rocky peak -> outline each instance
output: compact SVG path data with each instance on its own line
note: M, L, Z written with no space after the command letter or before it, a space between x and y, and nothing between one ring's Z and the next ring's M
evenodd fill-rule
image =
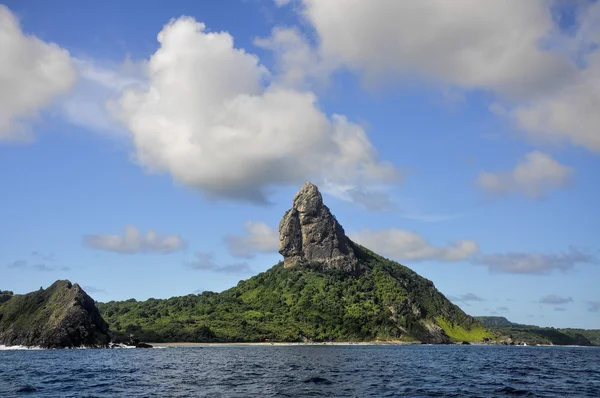
M359 271L358 259L354 251L354 245L346 235L342 227L331 213L328 207L324 205L321 194L314 184L307 182L294 197L292 208L286 212L280 223L279 230L280 238L279 253L283 255L285 267L291 267L297 264L318 263L328 268L340 269L354 274Z
M14 295L7 301L0 305L0 344L10 345L39 346L44 348L87 347L106 347L109 341L108 330L108 325L103 319L92 298L77 284L73 284L67 280L59 280L52 284L49 288L22 295Z

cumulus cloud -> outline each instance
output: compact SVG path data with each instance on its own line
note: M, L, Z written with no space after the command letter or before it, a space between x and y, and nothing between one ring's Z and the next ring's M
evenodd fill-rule
M485 90L497 95L496 113L505 116L534 141L567 142L600 153L599 113L600 102L600 2L578 2L559 4L541 0L487 1L483 8L478 0L467 0L456 3L441 0L401 1L371 0L349 0L342 5L318 0L303 0L303 16L314 26L319 44L311 58L347 67L358 72L368 81L378 82L388 78L418 77L439 83L443 92L461 90ZM575 15L575 23L566 34L562 32L555 17L566 8Z
M570 297L562 297L554 294L550 294L541 298L539 302L542 304L555 305L561 305L573 302L573 299Z
M24 34L17 19L6 6L0 4L0 51L2 58L0 65L0 141L28 141L32 138L27 126L27 120L36 117L40 109L46 107L59 96L69 91L72 87L76 79L76 73L68 52L53 43L47 43L34 36Z
M523 130L533 139L537 141L566 142L600 153L600 134L598 130L600 123L600 115L597 111L600 106L600 24L600 3L596 2L591 3L581 8L578 16L579 22L579 28L574 39L575 52L583 53L581 61L582 66L574 76L548 95L529 103L520 105L513 109L509 114L519 128Z
M240 236L232 235L225 236L225 240L229 253L236 257L247 258L253 258L256 252L268 253L277 252L279 243L279 234L277 230L262 222L257 222L249 221L244 224L245 234Z
M551 190L560 188L569 185L571 181L573 173L573 169L560 163L548 155L539 151L534 151L527 154L525 158L513 170L497 173L485 172L481 172L476 181L479 188L491 194L502 194L517 193L522 194L531 198L538 198L546 194Z
M214 260L214 256L212 253L202 252L195 252L195 259L186 263L187 266L193 269L198 270L204 270L227 273L249 273L253 271L248 264L244 262L225 265L220 265Z
M492 254L482 255L472 261L476 264L487 266L491 272L500 272L522 274L549 274L555 271L560 271L565 272L571 270L576 264L585 263L590 263L596 261L595 257L589 254L575 248L571 248L564 253L554 254L530 253L516 252Z
M559 81L574 68L562 55L543 49L542 40L552 35L555 29L550 9L545 1L490 1L482 8L477 0L462 1L458 3L441 0L408 1L352 0L342 4L316 0L304 0L304 15L313 25L320 40L320 50L325 57L332 58L351 68L362 72L369 80L376 80L383 76L413 74L417 73L447 85L471 89L489 89L506 95L517 96L548 90L552 82Z
M589 301L588 304L588 311L591 312L600 312L600 301Z
M162 235L152 230L148 230L145 234L139 231L136 227L128 225L124 229L124 235L109 234L101 235L86 235L83 239L84 244L95 249L125 254L142 253L169 253L184 249L186 245L185 241L178 235Z
M395 181L399 173L388 163L381 162L363 128L341 115L326 116L318 107L315 93L302 91L272 82L268 83L270 74L255 56L235 47L232 36L225 32L207 32L205 25L186 16L168 23L158 35L160 47L147 62L146 88L127 87L120 98L110 104L111 114L118 118L130 132L135 148L135 160L149 171L169 173L178 182L199 189L209 196L242 199L265 203L269 186L299 184L307 180L326 181L341 185L366 186Z
M305 36L296 28L289 28L275 27L269 37L255 39L254 44L258 46L272 51L275 56L275 70L276 74L274 78L281 85L300 88L304 88L308 87L312 84L323 86L327 85L329 76L336 67L336 63L327 58L323 58L317 50L313 47Z
M422 261L427 260L450 261L458 261L466 259L478 252L478 247L477 243L471 240L460 240L445 246L435 246L428 242L425 238L418 234L410 231L395 229L385 229L377 231L366 228L349 235L352 240L376 252L386 256L400 260Z

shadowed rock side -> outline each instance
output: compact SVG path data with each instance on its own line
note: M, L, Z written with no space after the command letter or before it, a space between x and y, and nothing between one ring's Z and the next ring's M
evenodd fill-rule
M318 189L314 184L307 182L294 197L292 208L285 213L280 223L279 230L280 236L279 253L283 255L285 267L292 267L297 264L317 263L331 269L337 269L355 274L360 272L360 267L352 242L346 236L344 230L331 213L328 207L323 204L322 197Z
M108 325L103 319L92 298L77 284L73 284L66 280L59 280L46 289L22 295L14 295L0 305L0 344L6 345L39 346L45 348L100 347L106 347L109 341L108 332Z

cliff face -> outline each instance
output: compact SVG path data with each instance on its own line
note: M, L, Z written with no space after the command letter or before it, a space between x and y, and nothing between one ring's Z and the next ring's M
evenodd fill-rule
M22 295L14 295L0 305L0 344L7 345L39 346L45 348L98 347L106 347L109 341L108 333L108 324L104 321L93 300L79 285L64 280L55 282L49 288Z
M292 208L285 213L280 223L279 229L280 237L279 253L283 255L285 267L292 267L297 264L317 263L322 265L326 268L342 270L351 273L360 273L359 263L352 243L346 236L344 230L331 213L328 207L323 204L322 196L316 186L307 182L295 196L293 200Z

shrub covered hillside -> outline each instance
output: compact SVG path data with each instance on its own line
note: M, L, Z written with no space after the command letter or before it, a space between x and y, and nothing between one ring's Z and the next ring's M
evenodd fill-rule
M388 339L442 343L451 341L478 340L488 337L488 333L477 320L467 315L435 289L433 283L400 264L387 260L365 249L357 247L369 271L357 277L339 270L327 269L317 264L287 268L280 263L267 271L240 283L235 287L219 294L211 292L162 300L152 299L142 302L131 300L120 302L97 303L102 315L109 324L113 337L124 338L133 333L139 338L147 341L166 342L172 341L209 342L304 341L347 341Z
M513 323L503 317L474 317L484 325L497 333L528 344L559 345L576 345L589 346L593 345L600 346L600 330L568 329L561 329L549 327L543 327Z

